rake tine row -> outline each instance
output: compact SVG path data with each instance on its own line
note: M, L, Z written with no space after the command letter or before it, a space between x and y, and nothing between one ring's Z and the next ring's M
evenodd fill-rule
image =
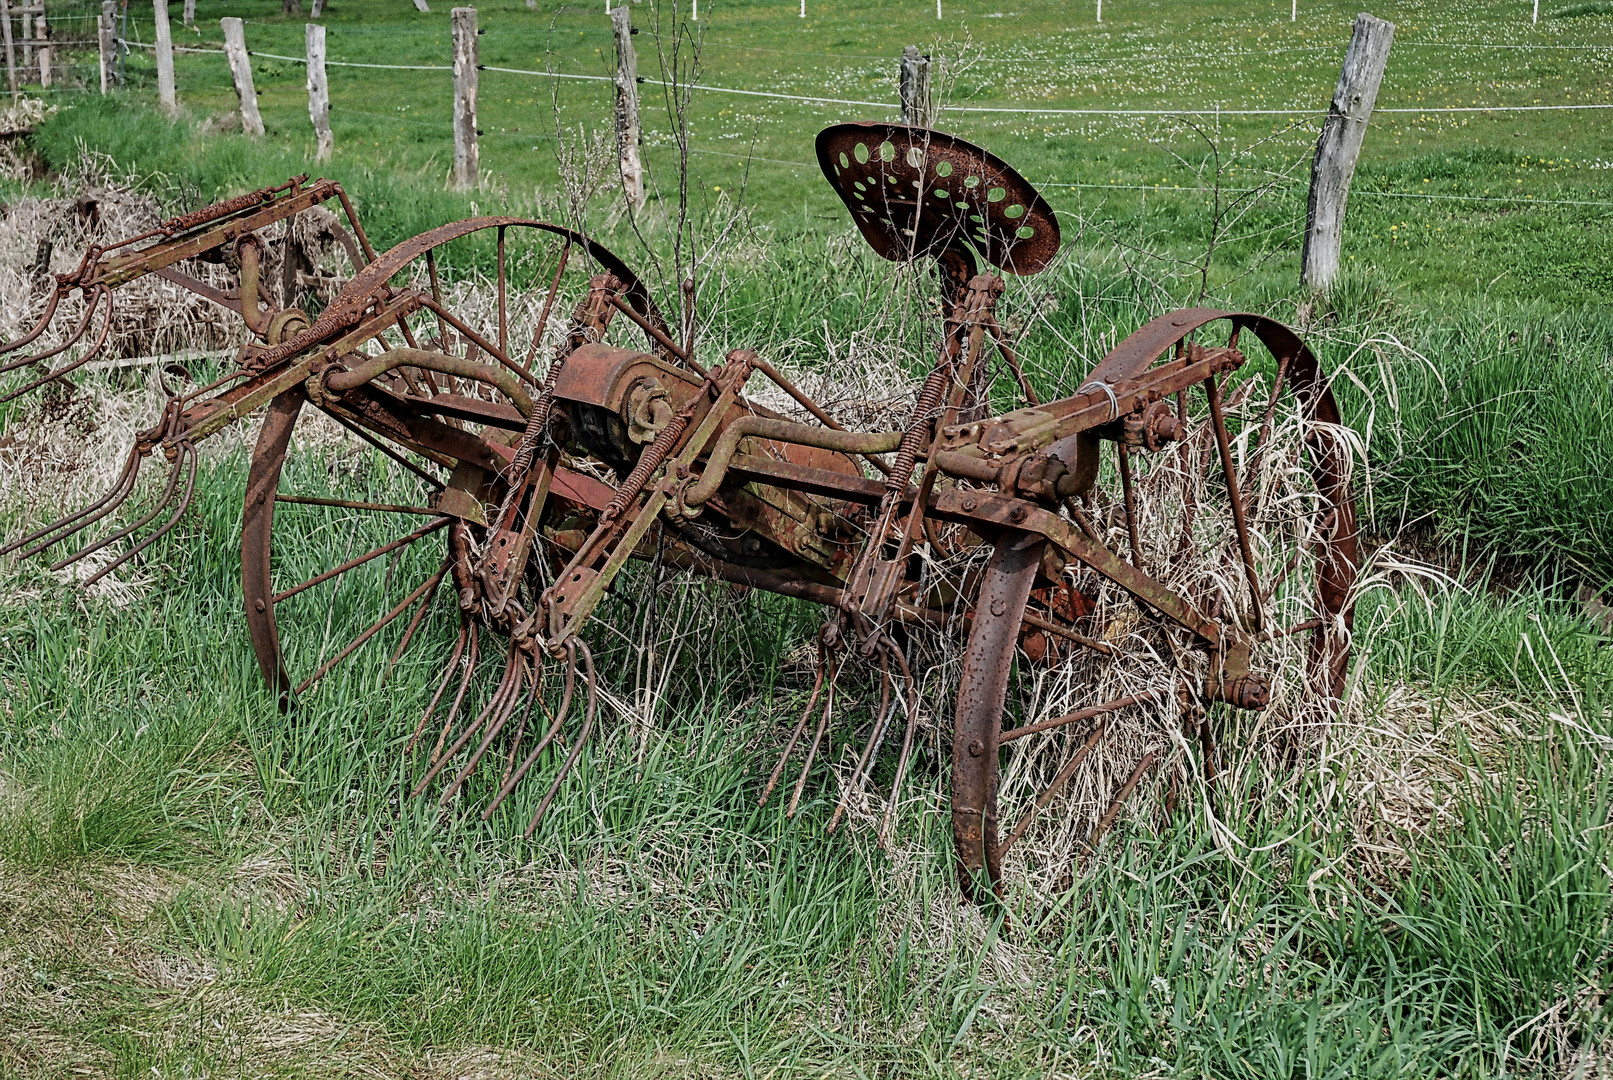
M0 548L1 556L28 545L18 558L28 558L41 552L97 522L117 509L133 490L139 466L146 455L137 447L131 450L123 468L112 488L97 502Z
M103 290L107 300L107 308L100 334L93 345L79 358L0 397L0 403L6 403L69 374L93 360L103 349L108 338L112 319L112 295L109 291ZM5 370L12 370L28 362L38 362L46 357L53 356L76 343L83 331L79 329L68 343L56 349L36 357L10 362ZM87 317L83 326L89 325ZM91 311L97 305L91 304Z
M405 756L411 756L427 724L446 690L448 684L464 653L469 635L474 632L474 625L462 613L459 632L449 661L445 668L437 689L430 700L405 750Z
M479 653L479 637L477 623L471 622L470 629L469 656L455 697L430 757L430 763L434 765L439 760L442 751L468 689L476 666Z
M176 476L188 457L185 489L173 514L164 524L137 543L121 556L84 580L83 585L87 588L132 559L147 547L173 530L188 509L194 494L199 455L190 443L180 443L180 459L175 463L174 470ZM64 565L83 557L92 548L64 560ZM95 548L105 546L104 542Z
M537 745L505 781L497 795L480 817L485 821L490 817L520 782L559 733L573 701L576 681L576 653L574 644L568 642L565 680L560 707L551 717L551 725Z
M99 290L91 303L87 305L79 323L62 344L40 353L15 358L0 366L1 375L51 358L70 348L79 341L87 330L100 299ZM10 351L14 348L30 342L41 333L54 315L56 303L53 299L47 310L47 317L22 339L5 347L4 351Z
M831 660L827 678L827 687L822 715L793 792L791 800L786 812L786 818L793 818L798 808L810 770L830 725L833 710L836 685L836 669Z
M820 698L825 682L825 677L830 663L825 655L820 640L820 653L815 682L807 703L800 716L785 747L781 753L769 779L758 801L758 806L765 806L781 777L783 770Z
M188 444L181 444L164 489L150 509L133 523L51 564L49 569L58 571L136 532L158 516L174 497L181 473L187 463L191 461L194 451L187 449Z
M117 509L133 491L140 467L153 448L165 438L177 417L180 404L177 399L170 399L158 424L153 428L140 434L112 488L100 499L86 507L0 548L0 556L27 545L18 558L29 558L91 526Z
M479 764L492 742L503 729L525 696L530 706L531 688L523 695L523 688L528 688L526 662L523 657L517 656L511 665L518 669L500 706L489 724L484 739L440 798L439 805L444 806L464 784Z
M0 355L12 352L29 344L37 338L52 322L59 304L64 294L63 290L57 289L52 292L43 313L32 329L20 338L0 345ZM11 370L13 365L9 364L0 369L0 373Z
M892 709L891 679L887 654L881 649L880 661L881 675L881 695L880 704L867 742L856 764L850 781L844 788L826 830L829 835L836 830L853 797L860 794L874 755L883 741Z
M571 662L575 665L575 653L581 653L585 670L584 678L586 693L585 719L568 755L533 815L523 835L527 840L533 835L564 780L576 763L593 728L597 712L597 690L591 652L584 642L573 639L575 649Z
M411 793L411 798L419 796L437 775L483 726L493 715L502 713L505 700L519 683L519 666L516 662L516 646L512 643L507 654L505 670L493 695L471 723L467 725L449 748L435 760Z
M919 710L919 686L901 650L892 643L889 649L908 688L906 701L907 721L892 787L878 835L881 846L885 843L891 827L905 774L910 761Z

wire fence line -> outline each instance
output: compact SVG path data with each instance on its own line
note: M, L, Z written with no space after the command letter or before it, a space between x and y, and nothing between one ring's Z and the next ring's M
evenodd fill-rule
M1134 117L1285 117L1308 126L1328 113L1315 107L1237 108L1216 105L1186 108L1055 107L1024 103L1001 105L947 105L943 111L953 114L1047 116ZM790 93L708 83L676 84L655 78L634 77L639 85L732 95L812 106L870 108L896 112L903 110L902 102ZM1613 103L1516 104L1380 106L1373 112L1431 118L1446 114L1494 114L1597 111L1613 110ZM1394 198L1478 204L1605 207L1613 204L1606 200L1536 198L1531 195L1463 195L1439 193L1379 191L1359 187L1355 194L1370 198ZM1192 186L1047 181L1047 187L1075 190L1138 191L1178 195L1207 194L1217 189ZM619 77L477 63L478 71L547 80L616 83ZM446 64L390 64L323 59L326 66L381 71L454 73L454 66ZM689 148L697 154L811 170L818 167L812 163L697 147ZM1405 42L1414 47L1613 50L1613 46L1491 45L1483 43ZM446 126L443 122L343 108L348 114L436 128ZM800 53L709 41L705 44L790 55L868 59L890 59L856 54ZM288 63L308 64L308 57L247 49L247 56ZM555 136L504 130L491 130L475 134L535 141L553 140ZM225 56L226 50L213 47L173 46L173 52ZM155 51L155 44L117 35L114 39L119 47ZM1160 58L1155 56L1085 58L1059 62L1080 63ZM1338 45L1316 45L1274 51L1311 52L1338 51ZM1026 63L1043 62L1035 58L996 58L1001 62ZM1222 193L1235 194L1238 189L1221 188ZM1250 50L1250 54L1266 55L1266 51Z
M945 112L976 114L1013 114L1047 116L1284 116L1292 118L1325 115L1325 111L1312 108L1238 108L1218 106L1163 108L1083 108L1045 107L1028 104L1013 104L998 106L945 105ZM1613 109L1613 103L1492 105L1378 106L1374 113L1406 114L1479 113L1605 110ZM681 84L685 89L814 104L900 109L901 102L784 93L702 83ZM564 80L614 83L614 77L478 64L477 70ZM407 65L325 60L327 66L380 70L453 72L452 65ZM307 58L248 49L248 56L305 64ZM225 55L222 49L173 46L175 52ZM154 51L154 44L121 38L121 44ZM662 87L674 85L658 79L638 77L638 84Z

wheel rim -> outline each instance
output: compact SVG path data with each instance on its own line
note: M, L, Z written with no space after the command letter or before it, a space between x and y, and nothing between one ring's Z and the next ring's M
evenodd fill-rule
M410 317L415 338L400 330L376 339L387 348L389 336L412 346L415 339L452 354L462 347L468 356L476 350L479 336L483 352L494 352L506 365L536 358L538 344L512 338L506 232L550 237L549 254L526 297L529 309L544 304L537 329L566 328L579 294L597 266L621 281L624 304L650 326L667 334L666 324L642 283L612 252L579 233L528 218L481 218L452 223L401 243L366 265L332 302L315 327L347 312L361 312L392 293L390 281L412 274L429 298L426 308ZM306 415L307 393L299 386L272 402L252 457L243 512L242 581L249 631L260 670L286 710L309 683L323 675L323 652L313 674L299 682L295 662L288 663L277 606L286 601L287 582L274 581L286 553L276 552L275 530L288 524L276 516L276 501L308 501L280 492L297 422ZM496 315L458 319L452 312L436 259L451 244L490 230L497 234ZM446 393L510 405L509 397L488 384L437 375L406 365L385 376L393 390L422 399ZM471 525L460 518L434 529L447 537L449 557L443 564L457 587L468 585ZM418 473L427 474L384 444L385 432L367 428L361 417L338 406L318 409ZM406 642L436 591L435 585L406 612L387 618L382 626L407 618ZM612 325L627 326L639 348L662 349L650 332L624 318ZM495 500L504 480L490 476ZM430 524L433 518L413 517L410 527ZM289 591L321 587L303 580ZM343 571L331 571L339 589ZM450 479L431 477L439 488ZM403 499L422 505L427 499Z
M1262 317L1194 308L1153 320L1116 347L1083 383L1123 384L1169 356L1187 337L1218 320L1230 320L1234 332L1249 331L1268 349L1277 368L1269 397L1252 426L1240 411L1239 446L1258 485L1267 444L1276 441L1271 417L1283 393L1300 428L1317 529L1296 531L1295 547L1311 552L1303 562L1314 586L1305 602L1315 614L1304 664L1310 695L1323 700L1339 698L1345 683L1358 552L1348 445L1333 429L1340 425L1340 412L1314 355L1288 327ZM1004 710L1009 698L1011 668L1021 632L1039 633L1025 624L1027 606L1047 605L1036 619L1060 622L1047 588L1034 590L1042 547L1012 532L998 539L982 582L963 664L954 719L953 770L953 832L964 894L1003 893L1002 856L1074 772L1102 734L1107 720L1081 728L1072 726L1044 735L1020 729L1010 737L1045 737L1062 767L1052 784L1018 815L1018 785L1007 798L1020 820L1005 842L999 835L998 809ZM1137 480L1122 463L1117 443L1110 510L1124 503L1123 529L1111 524L1111 549L1125 558L1136 511L1128 490ZM1088 838L1094 844L1157 758L1151 751L1138 763ZM1245 595L1275 594L1295 574L1291 566L1286 576L1251 574ZM1076 710L1084 719L1149 703L1132 696ZM1213 775L1213 741L1201 712L1200 733L1208 776ZM1057 653L1043 634L1032 651L1037 661ZM1233 491L1247 504L1247 491L1234 484L1225 488L1229 508ZM1190 543L1194 535L1190 513L1182 542ZM1207 459L1214 468L1220 453L1212 447ZM1074 602L1064 618L1075 628ZM1086 627L1087 634L1103 636L1103 628ZM1230 412L1222 428L1234 426ZM1163 572L1157 563L1146 572Z

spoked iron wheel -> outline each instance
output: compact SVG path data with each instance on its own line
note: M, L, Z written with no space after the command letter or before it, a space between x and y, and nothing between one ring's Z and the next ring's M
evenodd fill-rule
M552 356L562 356L581 342L615 338L620 345L655 350L668 329L640 282L611 252L578 233L528 219L484 218L453 223L401 243L363 269L329 307L363 309L371 318L413 294L416 309L336 360L313 391L298 387L273 400L251 460L243 517L242 576L247 619L259 667L286 707L337 666L360 654L377 665L387 656L371 641L384 637L394 661L408 644L444 582L463 594L473 553L486 537L485 522L508 487L503 462L462 460L451 453L456 445L477 442L455 432L478 432L509 448L520 442ZM623 304L581 326L575 318L597 274L616 278ZM299 420L320 411L330 418L311 439L331 451L315 462L291 462ZM450 272L489 262L494 264L492 297L449 283ZM425 431L435 436L428 446L407 437ZM356 633L332 635L342 625L365 627ZM465 620L477 620L475 607L465 607Z
M1349 449L1338 408L1313 354L1288 328L1262 318L1194 308L1157 319L1126 339L1091 374L1083 387L1122 387L1145 372L1211 345L1231 345L1249 358L1241 370L1159 401L1085 442L1080 453L1097 475L1086 497L1067 501L1063 514L1082 531L1220 624L1238 627L1254 644L1250 671L1273 689L1271 707L1290 717L1330 704L1341 693L1348 656L1357 547ZM965 893L1002 896L1004 855L1056 799L1124 709L1152 710L1196 727L1202 776L1215 776L1215 744L1203 711L1216 667L1188 633L1073 559L1055 587L1035 588L1048 542L1010 529L997 539L981 584L956 704L953 752L953 837ZM1032 660L1017 649L1030 611L1033 621L1068 633L1034 635L1036 656L1059 649L1076 685L1053 701L1035 700L1028 681L1011 675ZM1048 740L1039 782L1015 785L1010 812L999 821L998 791L1008 746L1027 739ZM1085 834L1093 845L1157 760L1152 750L1123 773L1104 812ZM1058 602L1061 593L1078 596L1080 603Z

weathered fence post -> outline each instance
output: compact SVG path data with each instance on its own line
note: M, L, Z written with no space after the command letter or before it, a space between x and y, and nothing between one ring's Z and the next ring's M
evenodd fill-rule
M640 126L636 55L631 38L632 34L630 8L624 3L611 13L616 49L615 120L620 172L625 197L634 211L641 210L645 202L645 188L640 149Z
M38 58L41 88L50 88L52 84L52 48L49 44L49 28L45 15L40 15L36 22L36 33L40 42Z
M459 191L475 187L478 179L477 104L478 82L478 51L477 10L472 7L458 7L451 10L453 69L455 84L453 116L454 120L454 161L452 186Z
M14 102L18 99L19 93L16 75L14 46L11 28L11 11L7 0L0 0L0 28L3 28L3 37L9 88Z
M310 17L316 19L323 17L324 11L325 0L314 0L310 10Z
M243 129L248 135L263 135L265 130L258 107L249 58L244 39L243 21L237 17L227 17L220 20L224 35L226 51L235 87L239 98Z
M1318 141L1313 163L1302 257L1302 283L1325 291L1338 274L1342 233L1349 188L1387 62L1395 26L1363 12L1357 18L1336 91Z
M430 9L427 0L414 0L414 5L417 10L422 13L429 13Z
M35 38L34 23L34 15L32 9L24 9L21 15L22 49L22 64L24 71L24 80L26 81L28 72L32 68L34 59L34 47L33 43Z
M903 123L912 126L929 128L934 120L933 98L931 94L930 59L922 55L916 46L906 46L903 51L900 67L899 90Z
M99 73L101 94L107 94L114 87L117 77L116 32L116 6L113 0L103 0L102 11L98 21Z
M183 24L188 27L194 24L195 14L195 0L184 0L182 20Z
M282 0L282 15L302 14L301 0Z
M326 54L326 28L320 24L308 23L305 28L306 56L306 84L309 96L309 113L316 136L316 161L323 162L329 160L333 151L333 138L329 123L329 96L325 62Z
M172 44L168 12L168 0L153 0L154 8L155 50L159 103L163 110L171 115L177 113L177 106Z

